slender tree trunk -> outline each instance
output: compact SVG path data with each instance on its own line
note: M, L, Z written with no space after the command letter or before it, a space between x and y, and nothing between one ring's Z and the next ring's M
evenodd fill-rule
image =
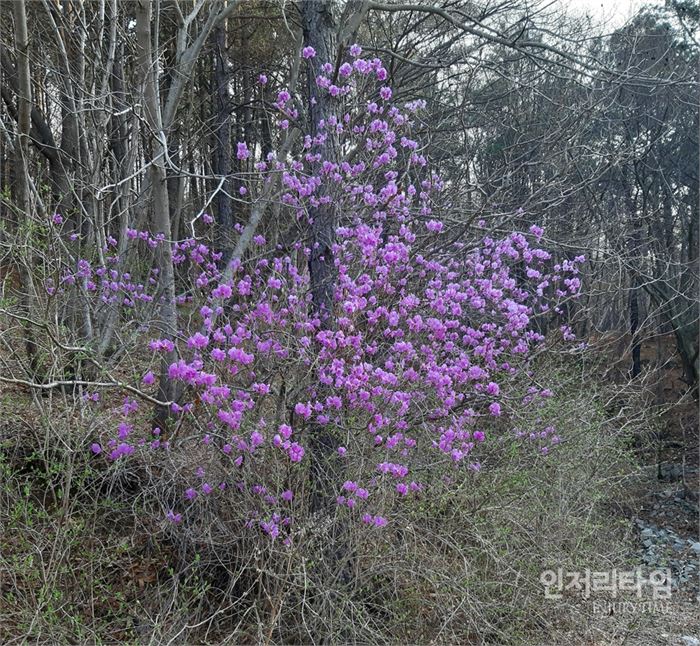
M45 117L36 104L31 107L31 124L30 137L31 141L48 161L49 169L49 180L51 185L53 201L53 208L60 213L70 211L71 196L70 183L66 170L70 164L62 156L60 148L56 143L52 132ZM3 100L10 115L17 121L18 117L13 100L13 94L20 95L18 73L11 61L7 50L0 42L0 62L2 66L4 79L0 86L0 90Z
M335 26L332 13L332 3L304 0L301 4L302 21L305 45L313 47L316 51L316 56L309 60L311 69L307 75L307 90L309 101L309 133L313 138L319 132L318 123L331 115L329 96L327 92L319 90L314 79L321 74L321 64L334 61ZM335 282L334 260L332 249L335 241L336 215L334 204L309 209L311 248L309 264L313 310L321 319L323 328L334 328L333 302ZM333 158L333 142L329 136L321 149L317 149L323 159Z
M313 314L320 319L322 329L332 329L334 325L334 305L335 273L333 251L337 221L335 205L329 204L309 209L309 232L311 253L308 262ZM328 118L331 113L330 98L327 92L319 89L314 79L321 73L321 65L334 60L335 28L332 3L304 0L300 6L304 41L304 45L314 47L317 56L308 60L310 67L307 73L308 134L314 137L319 133L319 122ZM334 460L334 448L332 438L328 430L321 426L311 429L310 441L313 485L312 506L317 512L327 508L334 495L332 467ZM329 136L321 148L316 149L323 160L332 159L335 153L332 140ZM312 173L316 174L319 169L312 167Z
M111 136L110 144L112 177L116 185L111 192L110 202L117 208L117 226L110 230L105 230L105 235L115 234L118 241L117 255L123 265L128 266L128 239L126 232L129 225L130 202L129 195L132 182L127 179L131 174L137 150L136 138L134 137L130 149L128 145L130 130L126 114L128 108L124 86L123 48L119 47L115 54L115 59L109 81L114 113L110 118L109 125ZM102 357L109 349L113 339L119 317L119 308L114 302L107 306L101 325L100 340L98 346L98 356ZM111 20L117 19L115 10Z
M18 91L18 112L17 116L18 134L15 150L16 158L15 166L16 178L15 187L19 222L30 220L31 206L29 183L29 148L31 121L31 110L32 102L30 69L28 56L29 42L27 26L25 0L17 0L13 5L13 15L15 23L15 42L17 53ZM31 258L19 258L20 287L21 293L20 299L22 314L29 319L32 319L31 304L32 279L28 269ZM38 372L37 347L34 332L30 325L24 325L25 348L32 376L36 378ZM26 246L26 253L31 253L31 249Z
M226 22L215 29L213 35L213 51L214 63L212 73L213 101L212 100L214 128L213 139L214 151L213 160L214 166L213 171L215 175L225 177L231 175L231 108L229 96L228 60L226 44ZM228 178L214 198L215 215L218 229L217 234L218 250L222 252L224 265L229 261L232 249L233 217L231 194L231 183Z
M139 56L139 64L143 85L143 91L146 122L150 129L151 193L155 227L157 231L164 234L165 240L160 247L160 321L162 337L174 341L177 330L177 315L175 299L175 285L171 243L172 237L165 157L167 150L166 134L163 129L158 92L157 61L153 55L151 44L151 0L139 0L136 4L136 26ZM168 366L176 360L175 352L163 353L159 389L159 400L164 401L176 400L176 394L173 382L168 378ZM169 411L165 406L158 406L156 412L155 422L165 431Z
M641 372L641 345L638 334L640 325L639 310L639 286L636 277L632 276L632 281L629 306L630 322L630 329L632 352L631 376L634 380Z

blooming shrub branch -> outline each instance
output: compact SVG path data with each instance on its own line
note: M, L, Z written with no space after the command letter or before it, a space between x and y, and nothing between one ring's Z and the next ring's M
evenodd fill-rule
M479 470L482 449L514 405L510 385L544 337L532 325L537 317L556 314L559 301L579 293L578 258L554 265L549 252L539 246L543 231L538 227L497 238L484 235L477 246L448 241L439 213L440 178L432 173L412 133L421 102L395 106L382 61L363 58L355 45L332 81L333 65L326 63L315 83L333 99L334 115L319 124L317 137L304 137L300 149L282 161L273 152L262 159L257 142L237 142L237 158L253 160L256 176L245 178L240 193L253 207L267 184L280 175L282 210L307 228L309 208L326 205L337 210L339 224L333 254L336 272L334 326L327 330L310 307L308 260L312 251L302 238L289 249L272 248L261 234L254 237L257 258L221 267L221 257L206 242L209 233L173 244L173 259L179 269L180 303L195 314L181 317L179 340L153 338L147 345L154 356L176 350L180 358L169 366L168 378L183 387L183 400L172 405L172 413L189 435L163 439L161 430L131 423L139 406L127 398L113 434L91 448L111 460L124 459L142 450L168 450L193 456L192 480L168 518L179 523L200 497L250 495L254 501L241 520L249 527L289 542L295 531L293 482L301 483L309 460L308 439L314 428L327 427L337 444L335 459L348 477L332 493L343 512L363 523L380 527L390 523L392 503L428 493L420 475L431 469ZM157 271L136 285L129 273L79 260L74 270L61 277L61 289L82 278L92 298L130 308L156 297ZM282 132L300 118L290 93L282 90L274 105ZM150 246L169 244L156 234L129 230L127 236ZM549 426L537 438L545 454L560 438ZM330 137L338 158L325 159L317 152ZM153 388L157 379L150 370L142 378L142 388ZM548 392L533 388L528 397L547 397ZM307 46L302 55L310 59L316 54ZM213 219L204 215L202 224L211 226Z

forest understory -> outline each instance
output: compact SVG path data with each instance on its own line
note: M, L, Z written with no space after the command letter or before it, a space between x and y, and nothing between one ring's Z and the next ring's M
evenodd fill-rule
M525 475L514 483L501 481L514 464L499 465L491 478L472 486L488 488L492 516L486 525L475 523L467 505L455 511L447 527L471 525L465 534L442 533L443 540L456 541L444 555L469 560L469 568L480 583L473 592L452 582L446 586L429 575L453 576L455 564L434 562L436 545L425 540L408 552L417 568L426 568L426 587L418 595L395 580L391 593L382 587L372 593L380 595L367 611L395 622L390 633L375 632L376 643L551 644L648 644L692 646L700 633L698 555L698 404L686 387L669 338L643 344L644 385L619 388L631 357L618 354L619 343L595 348L602 360L586 368L599 374L595 395L574 403L564 395L566 414L588 415L597 406L598 429L606 429L609 438L596 446L571 438L570 453L549 466L517 460L517 468ZM181 537L169 535L151 509L137 505L138 492L153 476L147 465L105 470L71 432L82 422L66 405L71 399L55 391L40 396L53 412L53 423L41 419L26 387L2 385L1 402L6 415L0 438L2 487L0 586L1 643L232 643L308 643L284 637L285 626L265 625L287 611L271 608L263 585L234 562L212 558L214 546L206 540L183 543ZM672 578L671 595L657 601L647 593L571 590L558 600L548 599L538 576L551 551L559 556L553 561L592 571L668 570ZM537 490L542 478L552 478L553 470L566 470L554 500ZM467 556L473 541L496 546L487 562ZM396 577L413 578L400 553L393 556ZM444 515L433 509L418 515L417 522L434 523ZM406 610L422 615L421 624L401 625ZM453 624L465 600L472 617ZM491 636L465 630L465 626L490 626ZM287 621L299 621L298 606L291 608ZM522 590L507 589L513 577L522 584ZM662 367L653 368L652 361L662 355ZM626 412L627 407L644 409L642 414ZM370 571L377 565L369 559L364 565ZM240 579L246 577L248 588L243 592ZM591 458L600 462L591 471ZM435 596L435 606L424 595Z

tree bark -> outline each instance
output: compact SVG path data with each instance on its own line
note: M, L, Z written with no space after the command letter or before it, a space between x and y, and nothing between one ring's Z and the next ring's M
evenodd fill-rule
M308 108L308 133L312 138L321 133L319 123L331 115L330 95L316 85L316 77L321 74L321 66L327 62L334 62L335 44L336 37L332 3L305 0L300 4L304 42L304 46L313 47L316 52L315 57L308 59L306 104ZM337 220L335 206L331 204L308 208L310 246L311 250L308 265L312 298L312 313L320 319L321 330L334 329L334 306L335 272L333 250ZM311 465L313 485L312 508L316 511L326 510L333 497L333 476L330 471L335 458L332 438L328 430L321 426L315 427L310 431ZM332 140L329 136L322 145L315 149L323 160L333 159L336 153ZM312 174L320 174L319 163L311 167Z
M214 29L213 40L213 51L214 63L212 73L213 100L214 142L213 171L216 176L226 177L231 174L231 109L229 97L228 59L226 44L226 22ZM232 247L233 217L230 179L226 179L214 199L215 215L218 230L217 235L218 250L223 253L224 265L229 261Z
M157 74L157 59L154 58L151 45L151 0L139 0L136 4L136 27L139 57L138 61L143 88L145 119L151 131L149 141L150 146L151 194L155 229L164 235L165 239L160 248L160 321L162 338L174 341L177 331L177 316L175 296L175 282L171 243L172 239L167 177L165 162L167 151L167 143L161 116ZM174 383L168 377L168 366L176 360L175 351L163 354L159 387L158 399L165 402L175 400L177 395ZM164 405L156 408L155 422L166 432L169 410Z
M30 219L31 205L29 183L29 147L31 123L31 109L32 103L30 70L28 54L29 44L25 0L17 0L13 5L13 15L15 23L15 44L17 52L18 100L17 116L18 132L15 150L16 158L16 180L15 185L16 197L15 201L18 209L18 223L26 222ZM23 316L31 320L31 276L28 269L31 258L19 258L20 291L20 303ZM37 346L33 330L29 325L24 325L24 342L32 377L36 378L39 369L37 355ZM27 247L27 253L31 253L31 249Z

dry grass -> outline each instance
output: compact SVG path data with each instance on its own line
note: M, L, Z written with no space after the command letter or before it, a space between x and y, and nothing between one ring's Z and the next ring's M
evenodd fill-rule
M33 400L25 393L6 388L1 395L4 409L0 478L2 545L0 564L1 642L74 643L348 643L534 643L544 634L567 634L582 622L579 599L545 600L539 573L550 568L605 570L626 564L630 526L618 516L636 472L630 454L631 439L645 422L643 408L636 420L618 418L608 390L593 380L591 367L569 358L557 362L550 357L542 372L559 386L545 408L521 414L520 428L538 424L537 417L555 418L564 442L546 458L515 439L505 428L494 431L482 472L449 471L435 474L430 494L397 503L386 500L392 523L382 531L349 522L341 509L322 521L312 516L299 496L296 502L297 534L290 549L241 527L248 501L230 495L198 505L179 528L164 522L164 511L174 505L190 467L163 455L108 466L85 449L110 424L109 407L93 413L58 392ZM327 558L332 545L343 545L344 558Z

